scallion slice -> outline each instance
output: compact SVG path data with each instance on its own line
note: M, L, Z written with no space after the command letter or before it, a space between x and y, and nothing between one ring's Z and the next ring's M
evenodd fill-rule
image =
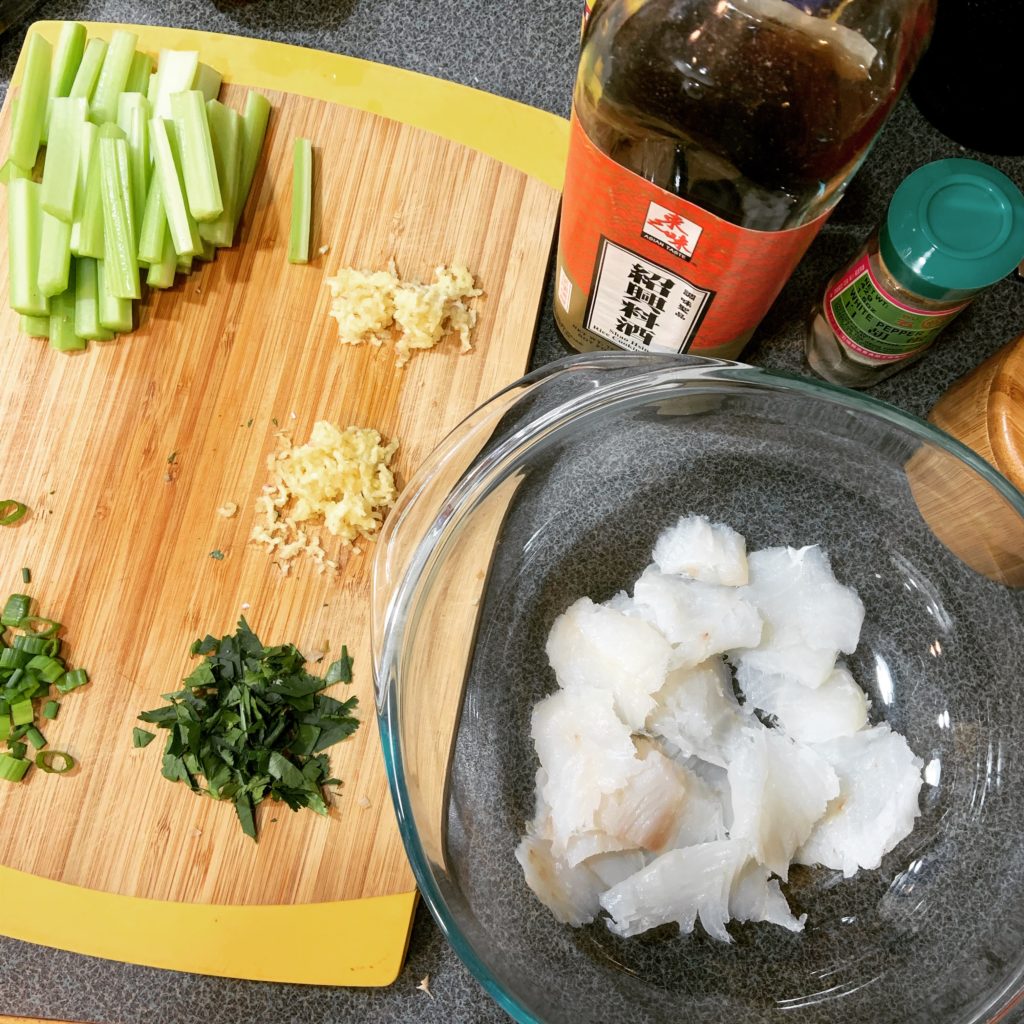
M25 699L12 702L10 710L12 722L15 727L26 725L30 725L34 719L34 714L33 703L31 699Z
M74 768L76 763L74 758L69 754L63 751L51 750L43 750L36 755L35 763L38 768L47 774L62 774Z
M52 720L56 719L59 713L60 703L55 700L49 700L44 705L42 709L43 717L48 720Z
M56 688L60 693L65 694L89 682L88 675L84 669L79 668L66 672L64 676L55 683Z
M16 758L10 754L0 753L0 780L11 782L20 782L23 778L30 765L29 761L23 758Z
M12 525L17 522L26 515L28 508L25 504L13 499L0 499L0 526L7 526Z
M17 627L21 621L29 614L30 604L30 599L27 595L14 593L9 596L0 614L0 625L7 627Z
M42 733L33 725L26 730L26 737L30 744L37 750L39 750L47 745L47 741Z

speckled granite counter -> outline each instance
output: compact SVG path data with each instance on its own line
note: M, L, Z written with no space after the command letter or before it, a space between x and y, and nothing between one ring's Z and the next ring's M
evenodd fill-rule
M460 82L566 115L575 65L580 3L576 0L532 0L522 5L490 0L256 0L236 3L183 0L157 6L136 0L52 1L37 7L38 18L158 23L273 39L385 62ZM105 962L0 939L0 1013L104 1022L156 1022L178 1024L326 1024L330 1022L496 1022L507 1020L457 959L422 906L417 913L407 965L395 985L388 990L352 990L281 986L196 977ZM927 161L965 152L928 126L905 99L845 198L770 313L746 355L751 362L775 369L801 373L803 324L807 310L826 278L851 254L882 213L892 191L909 171ZM957 321L922 362L876 387L871 393L922 416L955 380L1024 328L1024 284L1007 279ZM533 364L537 366L568 353L552 325L550 288L539 329ZM24 25L0 39L0 90L6 87L24 34ZM1024 185L1024 159L990 159L993 163ZM430 975L430 996L416 988L425 975Z

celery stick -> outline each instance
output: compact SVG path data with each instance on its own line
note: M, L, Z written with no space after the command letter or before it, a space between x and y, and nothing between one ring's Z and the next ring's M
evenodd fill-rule
M40 204L41 185L24 178L11 180L8 189L8 242L9 304L17 313L28 316L49 315L49 304L38 283L39 258L42 228L42 212Z
M81 230L87 195L89 176L95 143L98 137L98 128L87 119L81 125L81 149L78 165L78 183L76 192L75 211L71 236L71 250L73 255L77 256L81 255Z
M91 340L110 340L114 335L108 330L101 326L99 318L98 265L96 260L88 258L79 258L75 264L75 334L80 338Z
M104 132L109 125L100 130L99 147L104 235L104 258L107 288L114 297L129 299L141 298L131 177L129 166L128 144L125 139L106 136Z
M49 338L49 316L19 316L19 332L33 338Z
M165 289L173 286L178 262L178 257L174 250L174 245L169 233L164 231L163 253L161 259L150 263L146 279L147 285L152 288Z
M196 73L190 88L201 92L207 102L217 99L222 85L222 75L211 67L199 62Z
M162 262L165 252L165 240L168 236L167 219L163 203L159 177L153 174L146 200L140 231L138 256L140 263L151 264Z
M199 224L198 228L200 237L219 246L229 246L233 243L234 227L233 212L236 206L241 167L241 117L237 112L215 100L210 100L207 107L218 179L221 187L224 210L217 219Z
M50 43L37 33L33 33L28 39L22 83L12 123L9 159L23 169L29 171L34 167L39 147L45 115L50 73L52 50Z
M32 173L22 168L8 160L0 168L0 182L6 184L17 178L32 179Z
M313 160L312 147L309 139L295 138L293 146L293 167L291 221L288 261L294 264L306 264L309 259L310 237L312 210L312 178Z
M123 93L119 99L118 110L118 124L126 134L129 156L129 167L132 181L134 222L137 227L141 225L147 197L151 166L149 147L149 103L140 93Z
M191 89L195 80L199 65L199 55L197 51L160 50L155 81L153 85L153 94L150 98L153 116L167 119L171 118L170 96Z
M78 229L77 237L73 237L75 255L99 259L104 257L104 232L102 202L102 176L99 160L99 129L90 123L85 130L85 135L92 135L81 216L77 225Z
M60 351L82 350L88 346L86 340L77 336L75 332L75 288L73 282L65 291L51 299L49 334L50 346Z
M206 262L210 262L215 258L216 252L216 248L212 242L202 239L202 249L195 255L194 259Z
M44 144L48 139L49 131L52 115L52 101L57 98L68 97L82 59L86 42L86 27L80 23L67 21L62 24L60 34L54 51L48 89L48 99L41 140Z
M177 260L177 271L186 275L192 272L194 257L193 255L188 255L186 256L179 256Z
M97 285L99 312L99 322L102 328L118 333L132 332L133 327L133 309L131 300L117 297L112 295L107 286L104 261L100 260L97 264Z
M71 257L70 245L71 225L44 211L42 215L41 240L39 260L38 277L39 288L45 296L55 296L61 294L68 288Z
M147 93L153 66L151 57L146 53L139 51L134 55L125 88L125 93L137 93L145 97Z
M104 63L108 48L106 41L94 37L88 42L69 94L69 96L84 98L91 101Z
M150 139L154 162L155 177L159 178L163 202L168 224L168 229L174 242L175 250L179 256L191 256L202 248L195 222L190 213L184 190L180 159L174 124L155 116L150 123Z
M234 219L236 230L244 211L252 184L267 128L271 108L268 100L260 93L249 91L247 95L242 115L242 154L240 175Z
M134 57L138 36L134 33L123 30L116 30L112 36L95 89L92 101L90 116L94 123L101 125L116 120L118 97L124 90Z
M204 96L197 89L173 95L170 100L173 118L180 147L182 169L190 212L196 221L208 221L216 219L223 211L223 200L221 194Z
M52 124L53 134L47 150L42 181L41 205L45 212L69 223L74 219L76 197L79 181L79 166L82 148L82 126L88 114L88 102L82 98L55 98L52 104Z

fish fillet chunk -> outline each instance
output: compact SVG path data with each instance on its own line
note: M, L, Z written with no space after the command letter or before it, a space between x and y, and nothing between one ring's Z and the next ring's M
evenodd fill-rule
M777 880L771 879L769 870L751 860L736 874L729 900L729 913L733 919L743 922L768 922L795 932L803 931L806 913L797 918L793 914Z
M762 617L752 603L745 599L740 588L724 587L664 574L652 565L647 568L635 585L634 600L674 647L672 663L675 667L696 666L714 655L736 648L753 647L760 641L762 630Z
M742 586L749 582L745 538L724 524L713 524L704 516L681 517L676 525L662 532L657 539L652 558L662 573L679 575L707 583L731 586Z
M730 838L747 840L757 861L785 880L795 852L809 837L816 822L825 813L827 805L840 791L838 776L824 756L770 729L746 730L739 738L728 765L733 817Z
M864 616L864 606L854 590L839 583L834 577L828 555L817 545L797 549L786 547L770 548L752 553L749 558L750 584L743 589L743 595L757 607L765 622L765 642L773 649L804 647L819 651L840 651L850 654L856 649Z
M826 814L797 853L796 862L804 864L819 864L842 871L849 878L860 868L877 869L883 857L911 832L920 813L919 804L923 761L913 754L904 737L883 723L870 729L815 745L814 749L831 765L839 779L839 794L829 805Z
M783 675L767 674L752 666L748 660L742 660L737 672L737 680L746 698L748 704L774 716L785 733L797 741L808 743L822 742L857 732L867 724L870 702L847 668L841 666L834 669L818 688L810 689L799 681Z
M814 689L822 685L834 671L839 653L838 649L817 650L804 645L775 646L769 641L755 649L728 652L730 659L738 668L763 675L784 676L809 689Z
M585 864L572 867L555 855L550 840L527 833L516 847L515 855L522 868L528 886L559 922L578 927L593 920L600 911L599 896L608 888L603 879Z
M613 608L595 604L587 597L577 601L555 620L547 641L546 652L560 686L569 691L588 694L602 689L613 695L616 710L625 722L636 729L641 728L654 705L652 694L662 686L668 672L672 650L667 640L651 623Z

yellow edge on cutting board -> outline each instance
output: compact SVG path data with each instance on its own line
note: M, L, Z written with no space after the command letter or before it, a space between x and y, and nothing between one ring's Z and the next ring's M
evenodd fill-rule
M291 906L234 906L173 903L100 892L53 881L0 866L0 892L4 895L3 935L88 955L149 966L245 979L310 984L382 986L392 983L400 972L411 929L417 892L356 900ZM89 34L108 39L113 30L124 27L139 34L139 49L154 53L161 48L195 49L230 82L327 100L406 123L482 151L560 190L568 144L568 123L555 115L463 86L371 62L283 44L170 28L87 23ZM37 22L31 29L55 41L60 22ZM312 936L314 941L269 941L272 935ZM330 942L330 936L357 936L356 941ZM11 83L20 82L24 50ZM195 960L195 949L202 949L201 964Z
M286 44L183 29L87 22L88 35L108 39L115 29L127 29L139 34L139 48L155 54L159 49L198 49L204 62L219 70L224 80L329 101L389 118L436 134L485 153L557 189L562 188L569 135L568 121L554 114L458 84L369 61ZM55 42L61 23L41 21L29 28ZM11 83L20 82L24 48Z

